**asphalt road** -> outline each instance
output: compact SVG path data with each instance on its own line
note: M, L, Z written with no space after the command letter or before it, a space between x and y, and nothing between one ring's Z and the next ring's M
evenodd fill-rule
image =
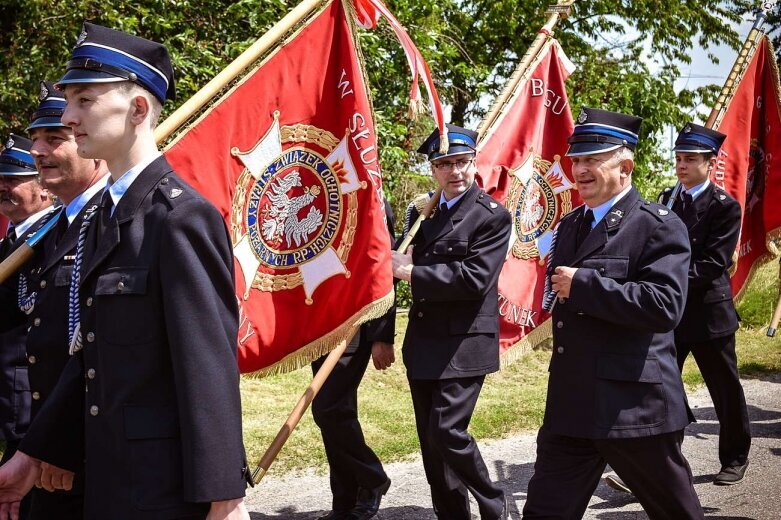
M708 518L726 520L756 519L781 520L781 373L754 379L743 379L749 410L753 439L749 470L746 479L740 484L726 487L713 485L712 480L719 469L717 453L718 425L710 398L704 387L688 397L698 422L687 427L684 450L694 473L696 489ZM248 501L252 520L282 519L293 520L312 520L325 513L330 507L330 493L327 476L311 473L277 476L272 473L266 477L260 486L250 491ZM501 440L481 443L481 450L492 475L512 498L512 519L519 518L525 499L526 486L532 474L536 435L531 432ZM386 465L386 470L393 482L376 519L381 520L435 520L420 458L411 461ZM606 520L648 519L632 496L613 490L602 483L595 492L584 518Z

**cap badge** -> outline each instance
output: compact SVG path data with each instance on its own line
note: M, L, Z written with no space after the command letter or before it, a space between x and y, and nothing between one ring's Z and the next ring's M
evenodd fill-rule
M669 211L665 209L659 209L657 210L660 216L665 216L669 214Z
M15 143L13 139L14 138L9 137L5 145L6 149L12 149Z
M588 118L588 115L585 110L582 110L578 117L577 122L578 124L582 124L586 122Z
M690 124L687 124L683 131L685 132L683 133L690 133L692 130L692 128Z
M43 101L44 100L48 97L49 93L48 89L45 84L42 83L41 86L39 96L39 101Z
M183 192L183 190L178 188L173 188L170 193L170 198L173 199L179 197Z
M77 47L81 45L86 39L87 37L87 33L86 29L83 29L76 41L75 46Z

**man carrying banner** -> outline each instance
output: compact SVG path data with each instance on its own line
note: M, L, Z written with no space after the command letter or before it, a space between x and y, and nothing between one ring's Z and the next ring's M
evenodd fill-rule
M551 283L559 298L553 310L553 346L544 423L538 435L537 459L522 517L526 518L581 518L607 464L630 486L651 518L703 519L703 512L693 486L691 470L681 451L684 427L692 420L676 361L673 331L684 310L690 252L683 224L668 208L642 199L632 185L633 156L642 119L633 116L584 107L577 121L567 154L572 159L574 180L585 204L561 219L551 262Z
M39 104L27 129L32 140L31 152L40 175L41 183L64 204L57 225L36 248L34 257L23 265L21 276L25 282L12 292L12 297L3 302L3 310L16 317L15 324L28 327L26 347L32 403L31 415L33 420L51 394L70 356L68 350L68 296L79 226L71 225L73 221L82 217L88 207L98 203L108 177L108 171L104 161L79 157L72 130L60 122L65 106L64 94L51 83L45 81L40 84ZM46 473L48 479L41 483L44 489L34 488L31 492L31 506L29 518L33 520L55 518L66 520L83 518L83 467L74 481L73 473L49 466ZM60 482L70 484L71 489L49 492Z
M382 498L390 486L390 481L378 457L366 443L357 413L357 390L371 357L376 370L385 370L395 362L394 343L396 310L395 305L384 315L363 325L349 343L346 350L312 402L312 415L321 432L330 472L330 484L333 497L331 510L319 520L367 520L375 516L378 511ZM384 200L385 212L390 241L389 248L394 246L393 214L390 204ZM324 356L312 363L313 373L317 373L325 360Z
M433 174L441 189L436 215L423 222L409 252L393 252L394 276L410 282L413 301L403 347L403 356L409 382L425 471L431 490L434 509L438 519L466 520L471 519L468 492L476 499L482 520L508 519L504 492L491 481L476 442L467 431L485 376L499 369L498 299L497 282L508 249L512 219L505 208L488 195L474 182L477 171L475 164L476 132L448 124L449 151L441 154L439 131L433 132L418 150L428 156ZM412 221L417 218L417 211L412 211Z
M716 163L719 150L727 136L717 131L691 123L683 128L675 143L676 174L683 188L671 207L687 227L692 254L688 275L689 287L684 314L674 333L678 363L681 370L688 355L692 353L709 390L720 426L719 443L720 470L713 484L724 485L736 484L743 480L747 468L751 438L747 407L737 368L735 348L735 334L738 324L730 283L729 271L740 234L741 208L737 201L710 181L710 174ZM668 188L661 196L660 202L667 204L672 190Z
M113 177L99 204L80 221L69 312L71 358L55 390L33 422L14 459L0 469L0 518L35 481L42 461L73 471L85 461L85 519L159 517L198 519L249 518L243 503L248 473L243 446L236 352L238 321L230 243L221 214L175 174L157 151L153 130L164 101L174 96L173 70L167 50L163 45L86 22L61 81L68 104L61 121L72 128L80 156L104 158Z
M0 434L7 444L0 464L5 463L13 456L30 422L31 404L31 395L28 379L25 345L28 332L27 324L17 306L19 276L12 276L0 288L0 369L2 376L0 380ZM0 213L10 221L6 237L0 241L0 261L4 260L22 243L29 234L34 232L51 218L52 202L47 190L41 186L30 150L32 143L23 137L11 133L0 156ZM22 517L26 518L30 499L24 499Z

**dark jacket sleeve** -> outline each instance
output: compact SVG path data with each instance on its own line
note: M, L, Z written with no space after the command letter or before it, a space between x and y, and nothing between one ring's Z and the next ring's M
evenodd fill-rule
M76 354L67 362L54 390L35 417L20 445L19 450L35 458L64 469L75 472L82 471L85 457L84 402L84 376L82 355Z
M681 319L685 305L687 290L687 270L690 259L690 249L684 224L675 216L660 223L649 237L637 266L638 276L636 280L622 283L614 279L601 276L596 269L578 268L573 279L570 294L570 301L588 315L613 323L651 332L664 332L672 330Z
M710 221L710 227L703 247L693 255L689 270L689 283L690 291L709 287L712 282L721 276L732 265L732 256L736 248L740 232L741 208L737 201L728 198L728 203L715 203L715 212Z
M237 356L238 310L234 288L233 257L227 230L217 210L200 198L177 206L169 213L161 239L160 270L163 283L164 316L175 379L183 450L184 500L190 502L211 502L241 497L245 495L246 458L242 438L241 407Z

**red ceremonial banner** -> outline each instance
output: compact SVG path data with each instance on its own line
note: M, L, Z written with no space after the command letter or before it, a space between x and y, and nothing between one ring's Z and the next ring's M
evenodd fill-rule
M567 139L573 131L574 125L565 87L565 81L574 68L555 39L550 38L544 45L536 61L530 65L528 76L520 83L497 119L484 133L478 145L479 151L477 159L480 185L506 206L513 216L513 234L508 255L499 279L500 344L503 366L508 364L551 334L550 315L541 308L545 278L545 259L551 245L552 231L561 217L582 203L568 172L571 168L570 161L563 156L567 149Z
M8 225L8 219L1 215L0 216L0 238L4 238L6 234Z
M375 131L362 63L357 52L353 22L341 0L328 3L310 21L279 46L222 98L215 102L202 117L178 137L165 154L176 171L217 206L228 224L236 258L236 294L240 306L239 363L242 372L275 373L299 368L326 353L353 334L361 323L384 314L393 302L392 276Z
M760 42L750 64L734 92L720 121L714 127L728 136L720 150L718 163L712 174L712 181L724 189L738 201L743 209L743 217L736 264L733 268L731 283L736 300L741 298L755 270L760 266L778 255L779 251L773 241L781 237L781 178L778 171L781 158L781 93L778 69L770 40L765 35Z

